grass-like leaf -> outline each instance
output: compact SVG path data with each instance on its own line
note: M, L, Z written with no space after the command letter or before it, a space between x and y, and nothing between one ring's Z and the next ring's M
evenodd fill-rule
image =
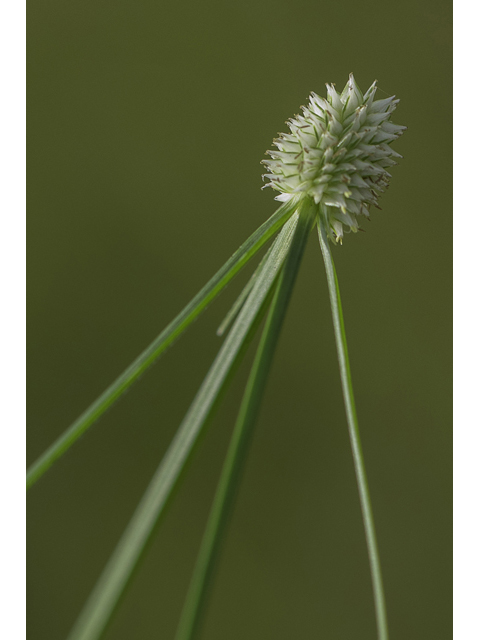
M284 204L263 224L255 231L182 311L119 377L80 416L28 469L26 481L27 490L47 471L49 467L69 449L74 443L167 348L198 316L245 264L291 216L296 207L296 200Z
M271 246L262 259L260 263L253 273L242 291L235 301L217 330L217 336L223 336L234 321L248 297L253 287L257 277L269 257L272 248Z
M194 447L209 421L246 348L247 344L259 322L273 285L289 249L299 216L296 212L286 223L275 242L268 260L256 279L254 286L197 394L161 463L88 600L70 635L68 640L97 640L102 634L162 513L187 463L191 457Z
M289 253L276 286L275 293L254 361L226 457L201 545L196 564L175 640L192 640L198 633L208 593L208 588L211 583L228 519L233 507L235 496L253 432L253 428L258 415L270 368L290 298L316 210L313 206L307 207L302 210Z
M366 537L373 587L378 636L378 640L388 640L388 630L386 608L379 554L369 491L361 444L352 383L343 315L338 281L329 243L326 228L327 224L326 215L322 212L318 220L318 234L326 271L340 372L345 407L350 439Z

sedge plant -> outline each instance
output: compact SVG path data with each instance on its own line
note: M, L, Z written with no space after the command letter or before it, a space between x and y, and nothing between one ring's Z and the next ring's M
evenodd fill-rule
M266 185L277 191L281 206L236 252L157 338L45 452L27 471L27 489L32 486L165 350L182 333L250 259L277 233L276 237L218 330L219 335L226 335L222 346L130 521L70 633L68 640L98 640L103 634L155 528L163 515L201 436L206 430L252 339L266 317L214 498L176 634L175 640L192 640L198 637L222 543L235 498L274 354L305 247L311 231L316 228L325 266L345 408L369 557L378 640L388 640L387 615L377 542L356 412L339 287L331 247L342 243L345 233L359 231L362 218L369 219L371 207L378 207L378 196L387 188L390 177L388 170L400 156L389 145L403 133L405 127L392 124L391 116L398 102L394 97L376 100L376 81L363 95L351 74L342 94L332 85L327 85L327 99L312 93L301 114L288 121L290 132L274 140L275 149L268 152Z

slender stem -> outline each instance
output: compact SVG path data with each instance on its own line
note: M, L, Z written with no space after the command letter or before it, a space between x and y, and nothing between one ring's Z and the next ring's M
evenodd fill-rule
M378 548L371 504L356 412L342 309L338 281L332 257L326 230L326 223L323 213L318 218L318 233L325 266L330 299L336 344L339 363L342 387L351 445L366 537L374 595L378 640L388 640L388 631L386 607Z
M191 640L198 633L205 608L209 588L211 584L225 531L233 506L241 475L253 433L253 428L260 409L261 403L274 353L300 264L312 225L315 209L308 201L301 212L298 225L284 266L277 283L274 297L260 341L230 443L199 552L194 572L181 617L175 640Z
M214 361L164 457L145 492L109 561L87 601L69 636L69 640L96 640L101 637L116 607L132 576L161 516L164 512L201 436L205 431L253 335L268 304L274 283L288 253L298 221L296 212L286 223L274 243L270 256L256 281L251 293Z
M181 312L137 358L78 418L27 470L26 486L28 490L76 441L139 377L181 334L240 270L245 264L292 215L296 207L296 201L292 200L283 205L263 224L254 232Z
M217 330L217 336L223 336L238 315L249 295L254 285L255 281L263 266L269 257L273 247L273 244L263 257L260 263L255 270L223 320Z

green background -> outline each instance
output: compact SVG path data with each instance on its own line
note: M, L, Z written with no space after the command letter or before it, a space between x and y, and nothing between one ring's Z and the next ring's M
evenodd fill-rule
M341 286L358 409L384 573L392 640L443 640L450 637L450 492L451 92L450 3L429 0L401 2L227 1L35 0L28 11L29 147L29 419L28 462L32 462L166 325L237 248L277 208L271 190L262 191L260 160L276 135L313 90L324 96L326 81L343 88L351 70L363 91L378 78L381 97L395 93L402 100L393 120L409 129L395 147L404 156L365 234L349 235L334 253ZM341 394L323 266L317 238L312 234L286 321L201 636L212 640L374 639L375 627L368 563ZM29 639L56 640L66 636L176 430L222 341L214 333L249 273L248 267L175 345L29 493ZM107 639L172 639L253 352L251 350L108 632Z

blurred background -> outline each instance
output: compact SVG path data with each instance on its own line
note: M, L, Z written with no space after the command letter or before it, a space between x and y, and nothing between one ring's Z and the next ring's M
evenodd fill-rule
M32 462L158 334L249 235L277 208L272 190L260 191L263 154L312 90L324 96L326 81L343 88L351 71L364 91L378 78L381 98L394 93L402 99L393 120L409 129L394 147L404 156L365 234L348 235L334 254L341 286L358 411L382 560L392 640L444 640L451 636L450 603L450 493L451 107L450 2L428 0L343 2L260 0L167 3L162 0L37 0L29 5L29 420L28 463ZM343 406L324 271L317 237L312 234L288 313L201 636L210 640L289 640L294 639L369 640L375 637L374 611L366 549ZM29 640L55 640L65 638L164 453L221 344L215 330L252 270L247 267L190 329L29 493ZM251 349L106 635L107 640L172 640L253 353Z

